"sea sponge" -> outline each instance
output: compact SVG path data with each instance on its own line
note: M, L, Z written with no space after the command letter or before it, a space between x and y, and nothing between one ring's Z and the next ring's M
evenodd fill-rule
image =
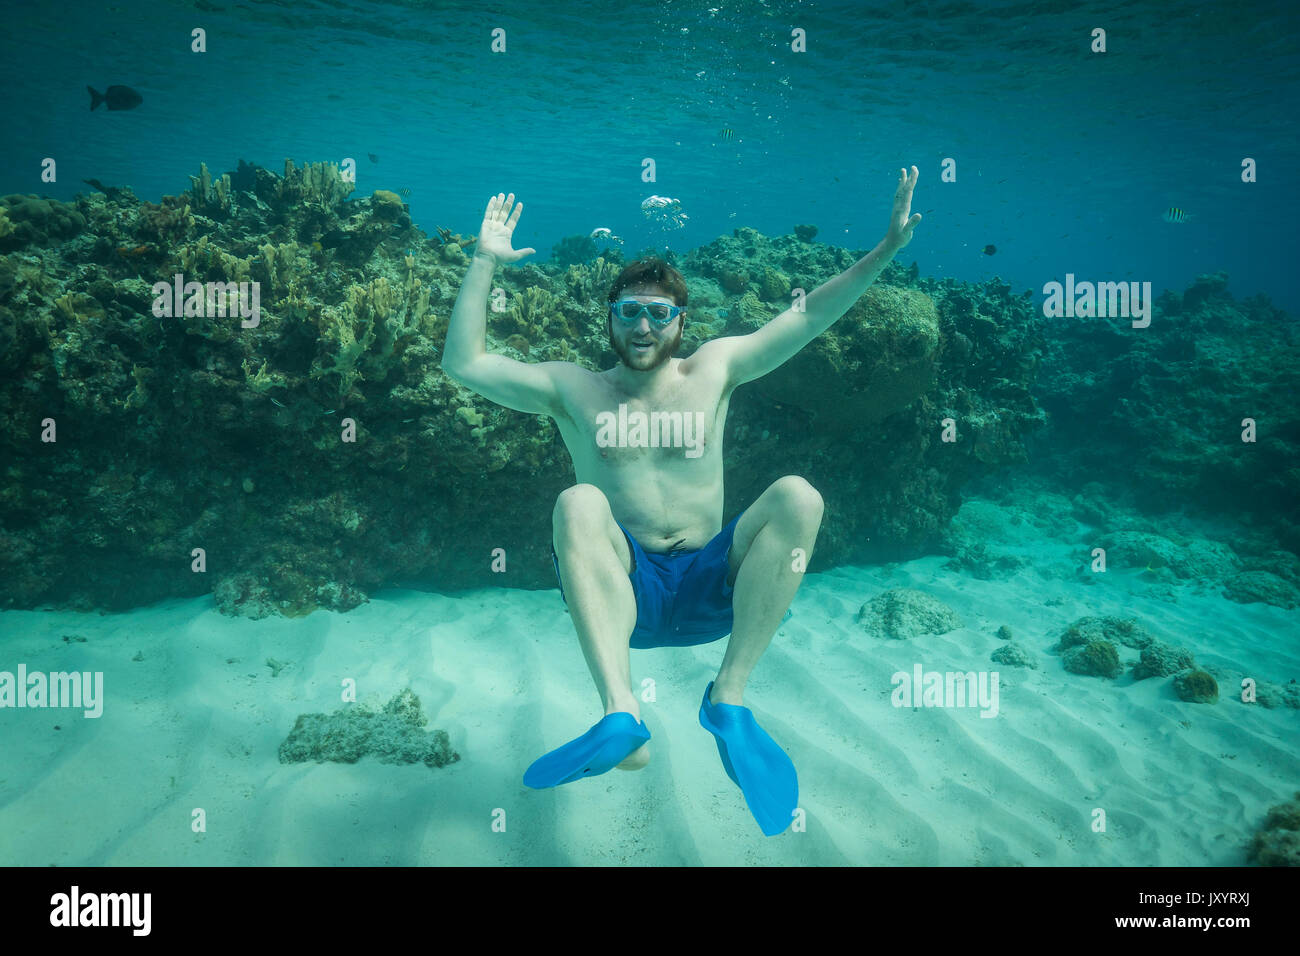
M732 294L739 295L747 290L750 277L746 271L725 267L719 271L717 278L719 282L726 291Z
M1064 666L1069 672L1091 676L1097 676L1112 679L1118 677L1122 671L1117 650L1111 642L1094 638L1081 646L1074 647L1066 651L1063 657Z
M376 217L383 219L397 219L405 209L400 197L396 193L378 188L372 195L373 210Z
M779 270L769 266L765 268L760 284L760 297L767 301L783 300L788 297L791 289L791 281L789 276Z
M160 205L146 201L141 204L135 227L135 234L141 238L166 244L183 241L195 224L187 197L163 196Z
M1195 670L1180 675L1174 679L1174 690L1183 701L1198 703L1217 703L1219 696L1219 692L1217 683L1213 676L1202 670Z

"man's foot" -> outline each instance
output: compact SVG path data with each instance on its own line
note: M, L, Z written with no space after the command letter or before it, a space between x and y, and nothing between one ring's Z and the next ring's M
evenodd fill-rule
M722 704L727 704L735 706L743 706L743 691L729 691L715 681L710 684L708 695L709 703L713 705Z
M704 693L699 714L700 723L715 736L721 760L728 775L740 788L752 813L766 836L782 834L790 825L798 802L798 786L796 770L788 755L757 723L752 712L747 707L711 702L710 696L714 686L712 681Z
M616 712L607 715L584 734L540 758L529 767L524 776L524 785L537 789L548 788L572 782L584 777L602 774L627 761L639 762L642 767L648 760L648 751L644 745L651 737L646 726L630 713ZM647 750L642 757L635 756L640 750ZM640 769L631 765L628 769Z
M643 769L649 762L650 758L648 743L642 745L631 753L627 758L617 765L620 770L631 771Z

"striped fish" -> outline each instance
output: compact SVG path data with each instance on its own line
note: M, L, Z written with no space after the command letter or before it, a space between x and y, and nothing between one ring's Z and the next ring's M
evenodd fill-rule
M1162 219L1168 223L1180 224L1185 223L1194 217L1192 214L1178 207L1172 207L1164 212Z
M722 141L729 142L734 138L734 131L728 127L721 130L719 135Z

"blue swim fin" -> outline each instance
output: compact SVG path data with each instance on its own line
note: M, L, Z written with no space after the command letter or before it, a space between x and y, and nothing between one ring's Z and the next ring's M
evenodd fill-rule
M537 759L524 774L523 782L528 788L541 789L573 782L584 777L602 774L612 769L651 738L647 727L628 712L616 712L607 715L583 735Z
M721 759L728 776L740 787L752 814L766 836L782 834L791 825L793 812L798 806L798 784L796 770L789 756L758 724L750 708L726 704L711 705L709 698L713 685L711 681L704 693L699 715L701 725L715 735Z

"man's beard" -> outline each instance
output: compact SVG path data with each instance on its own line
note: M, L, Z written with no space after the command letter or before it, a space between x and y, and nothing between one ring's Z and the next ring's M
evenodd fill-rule
M651 334L652 347L644 352L638 352L629 345L622 345L610 329L610 345L624 365L633 371L646 372L653 371L668 362L676 352L682 337L682 326L679 322L674 338L670 340L658 338ZM631 339L626 340L629 344Z

